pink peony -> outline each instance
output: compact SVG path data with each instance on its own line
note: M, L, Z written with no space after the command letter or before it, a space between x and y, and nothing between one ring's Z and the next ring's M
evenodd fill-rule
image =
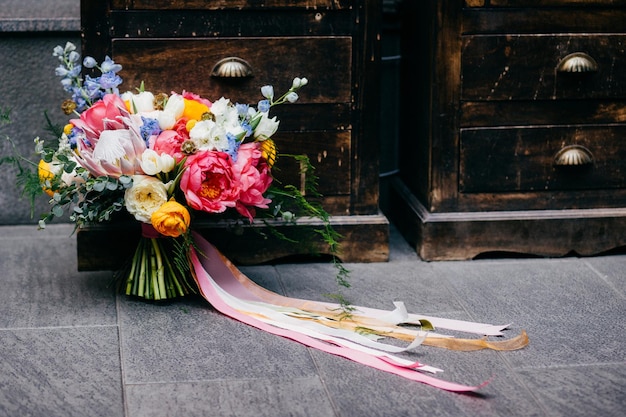
M190 207L194 209L212 213L222 213L229 207L235 207L239 192L238 186L232 172L232 160L227 153L213 151L203 151L192 155L185 161L186 168L181 177L180 186Z
M260 147L260 142L253 142L241 145L239 149L237 162L233 166L233 170L234 176L239 187L239 197L236 206L238 212L252 221L256 213L254 207L261 208L267 208L271 200L264 197L264 194L270 186L272 179L268 165L261 157L262 153Z

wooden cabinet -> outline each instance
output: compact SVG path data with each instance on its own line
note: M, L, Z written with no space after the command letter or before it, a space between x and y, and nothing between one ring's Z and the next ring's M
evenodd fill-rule
M405 2L404 49L404 111L401 138L400 175L393 180L390 216L426 260L467 259L486 253L513 252L555 257L571 253L591 255L626 245L626 25L626 0L479 0Z
M123 66L124 90L132 90L144 82L146 89L153 91L191 91L214 100L223 96L237 102L258 103L261 85L272 84L278 92L288 90L294 76L307 77L309 82L297 103L283 106L275 111L282 123L276 137L280 153L308 155L315 167L324 208L332 215L332 222L343 236L343 261L385 261L388 256L388 221L378 210L378 181L379 23L381 8L379 1L317 0L231 0L211 1L189 0L158 1L150 0L116 0L102 1L82 0L81 5L83 53L101 59L107 54ZM203 228L230 258L240 263L255 263L306 252L308 247L276 242L254 228L239 228L235 231L219 222L208 219ZM79 233L79 260L84 259L81 269L100 269L99 265L88 265L95 254L86 252L93 240L102 240L102 233L111 234L111 227L103 231L93 230ZM300 184L299 165L286 158L280 161L279 181ZM239 69L235 72L225 72L224 62L237 62Z

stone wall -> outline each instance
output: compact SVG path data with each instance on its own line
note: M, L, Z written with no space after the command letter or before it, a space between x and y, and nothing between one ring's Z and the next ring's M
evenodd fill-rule
M46 111L54 123L63 124L67 119L60 109L60 104L67 96L54 72L58 62L52 55L53 48L57 45L64 45L68 40L80 46L80 0L2 0L0 11L0 108L11 108L12 123L0 128L0 154L4 156L10 152L10 145L5 139L6 135L12 138L23 155L33 156L33 139L38 136L45 139L47 134L45 115ZM47 204L44 198L39 201L35 210L34 218L30 218L30 203L20 196L20 192L15 183L15 171L8 165L2 165L0 173L0 225L36 223L40 213L47 209Z

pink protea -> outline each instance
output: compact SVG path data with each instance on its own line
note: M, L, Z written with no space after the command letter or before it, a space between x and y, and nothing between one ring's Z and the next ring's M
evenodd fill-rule
M79 119L70 120L70 123L81 130L82 134L77 137L78 162L94 176L109 176L117 178L123 175L143 174L139 161L143 152L147 147L139 132L139 127L133 122L120 97L114 94L107 94L98 102L81 114Z

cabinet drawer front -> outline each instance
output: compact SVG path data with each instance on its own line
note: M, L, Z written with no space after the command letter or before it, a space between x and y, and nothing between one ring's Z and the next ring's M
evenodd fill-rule
M314 38L291 37L287 38L221 38L185 39L112 39L112 54L115 61L123 66L124 90L133 90L143 82L149 91L191 91L213 100L224 96L235 102L254 104L261 99L260 87L267 84L273 85L277 93L286 91L291 85L293 77L307 77L310 83L302 90L300 103L351 103L351 79L352 49L350 37L318 37ZM244 77L223 77L211 76L218 61L229 57L236 57L246 60L252 75Z
M626 98L626 35L508 35L506 36L468 36L463 38L462 63L462 100L540 100L618 98Z
M626 126L594 127L579 126L575 127L480 129L461 129L460 166L459 183L460 191L465 193L482 192L551 191L568 190L615 189L626 187ZM562 157L564 151L569 151L566 157L570 157L568 165L557 165L555 161L560 152ZM586 156L591 158L588 164L583 163Z
M300 164L288 156L280 157L280 154L306 155L315 169L314 175L318 176L318 192L324 196L349 195L351 180L351 132L347 131L341 132L285 132L280 130L274 136L278 148L279 158L277 169L274 173L275 178L283 184L290 184L301 187Z

